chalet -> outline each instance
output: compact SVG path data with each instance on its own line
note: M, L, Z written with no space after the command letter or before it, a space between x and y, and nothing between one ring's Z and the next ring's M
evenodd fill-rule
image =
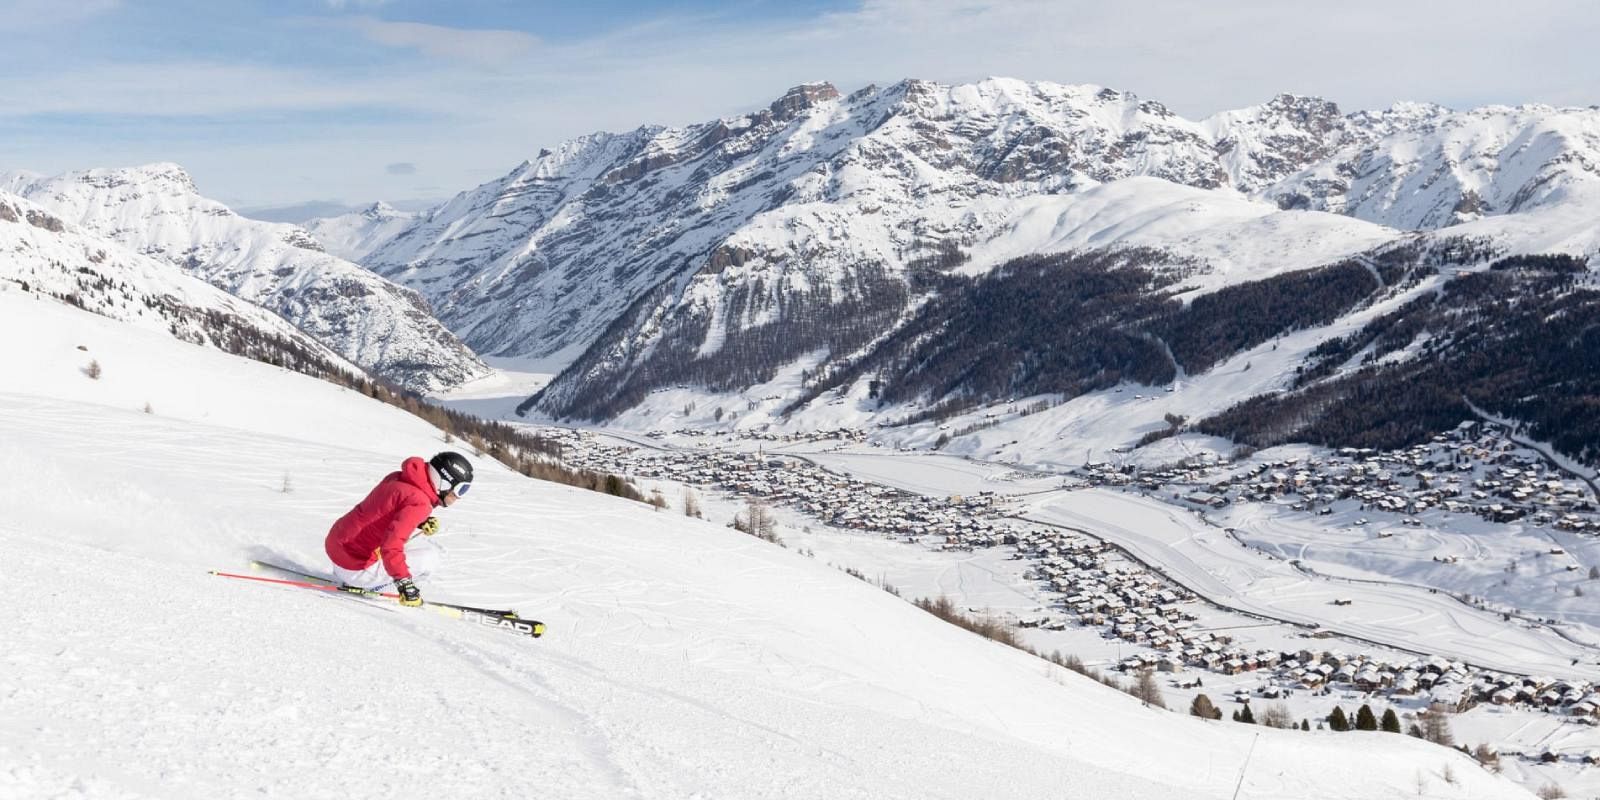
M1430 701L1429 706L1430 710L1457 713L1468 710L1474 702L1471 692L1466 685L1453 683L1451 684L1437 684L1429 693Z
M1384 687L1385 683L1384 679L1377 669L1371 666L1367 666L1355 674L1351 681L1356 688L1365 691L1375 691Z
M1219 508L1225 507L1229 504L1227 498L1224 496L1213 494L1208 492L1196 491L1184 496L1183 499L1188 502L1197 505L1206 507Z

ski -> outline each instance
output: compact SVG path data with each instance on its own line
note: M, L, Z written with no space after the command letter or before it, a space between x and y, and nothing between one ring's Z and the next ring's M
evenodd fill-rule
M537 639L544 634L545 624L535 620L527 620L514 616L514 612L502 613L449 604L424 601L424 605L464 620ZM398 599L398 594L334 585L331 581L319 580L321 582L272 578L210 570L209 575L270 584L314 589L322 591L349 594L370 598Z
M543 635L545 626L542 622L527 620L512 616L497 616L468 611L461 611L462 618L483 625L538 638Z
M390 598L399 598L398 593L364 589L336 584L328 578L275 564L259 561L251 561L252 568L265 568L296 576L306 580L319 582L353 594L365 594ZM428 605L454 609L459 611L515 619L520 618L514 610L506 609L493 609L431 601L423 601Z

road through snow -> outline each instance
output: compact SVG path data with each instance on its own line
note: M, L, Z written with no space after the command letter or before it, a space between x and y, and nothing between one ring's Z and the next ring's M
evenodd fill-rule
M1559 637L1546 628L1507 623L1493 613L1467 606L1454 598L1419 587L1329 580L1304 573L1285 560L1243 546L1186 510L1155 500L1099 488L1054 494L1031 502L1026 519L1078 529L1116 544L1216 604L1263 616L1326 629L1388 646L1439 655L1498 670L1600 680L1594 651ZM1347 605L1334 605L1335 599L1353 601Z

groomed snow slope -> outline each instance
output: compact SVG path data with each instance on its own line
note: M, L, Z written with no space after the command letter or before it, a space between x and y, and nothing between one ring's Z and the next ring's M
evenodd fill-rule
M13 478L0 528L0 581L8 598L0 660L0 797L410 796L656 798L1231 798L1243 766L1242 798L1401 798L1481 798L1528 797L1454 752L1395 735L1282 732L1142 708L1129 697L957 629L819 562L713 525L510 474L480 458L478 486L466 502L441 513L449 565L423 588L428 598L516 607L549 623L550 633L537 643L418 611L207 576L265 553L317 564L326 525L405 455L440 449L439 433L414 418L345 390L8 291L0 291L0 335L31 346L0 348L0 470ZM105 367L98 382L79 374L80 344Z
M1359 220L1326 213L1280 210L1266 203L1146 177L1131 177L1070 194L1036 196L1008 202L1007 222L994 237L971 248L971 260L957 271L977 275L1017 257L1112 246L1151 246L1206 262L1210 271L1186 281L1186 285L1207 289L1267 278L1278 273L1323 265L1399 238L1403 232Z

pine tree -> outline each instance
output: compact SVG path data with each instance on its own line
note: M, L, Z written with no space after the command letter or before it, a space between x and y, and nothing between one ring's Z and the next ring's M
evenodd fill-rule
M1401 723L1396 713L1392 708L1388 708L1385 712L1381 720L1380 729L1386 732L1397 733L1402 733Z
M1347 717L1341 708L1336 706L1328 717L1329 728L1334 731L1348 731L1350 727Z
M1378 730L1378 720L1369 705L1363 704L1358 711L1356 719L1355 729L1363 731L1374 731Z
M1235 721L1250 724L1255 724L1255 719L1253 713L1249 705L1245 704L1241 709L1234 712L1231 718Z
M1192 702L1190 708L1190 714L1199 717L1206 719L1221 719L1221 712L1208 697L1208 696L1202 693L1197 695Z

